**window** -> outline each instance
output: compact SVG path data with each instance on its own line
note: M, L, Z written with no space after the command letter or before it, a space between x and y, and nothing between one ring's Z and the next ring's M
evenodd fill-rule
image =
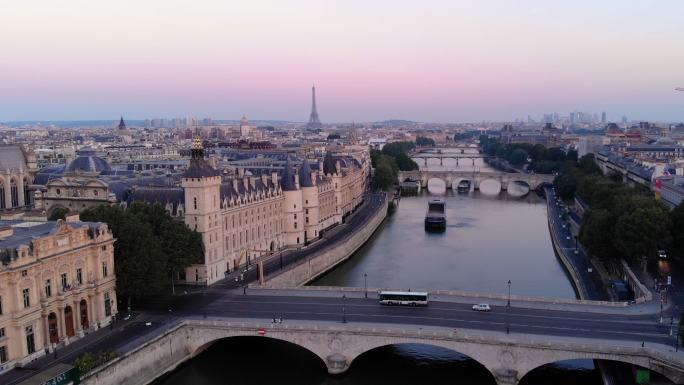
M102 245L102 250L105 251L107 250L107 246L105 244L103 247Z
M67 279L67 275L66 273L62 273L61 276L61 286L63 290L67 290L66 289L68 285Z
M98 196L98 190L93 190L93 192L94 196Z
M193 197L193 205L195 210L197 210L197 197Z
M309 203L307 199L305 202L307 205Z
M35 344L33 330L32 326L27 326L25 329L26 336L27 354L33 354L35 351Z
M309 218L308 215L305 219L307 224L309 223Z
M59 195L61 194L61 190L59 189L60 188L56 189L56 194Z
M295 212L294 217L295 221L297 219L297 215Z
M0 364L8 361L8 357L7 348L6 346L0 346Z
M309 210L307 208L305 211L306 214L309 214Z
M45 282L45 296L49 298L52 294L51 289L51 281L52 280L48 279Z
M21 272L21 276L24 277L26 277L28 274L27 270L22 270Z
M104 296L105 316L110 316L111 314L111 305L110 296L109 292L106 292L105 291Z
M0 295L0 315L4 314L3 313L2 302L2 298Z
M5 328L3 327L4 328L0 328L0 338L6 337L5 336Z
M76 271L76 279L78 284L81 285L83 284L82 275L82 269L80 268L79 267Z
M294 222L294 229L297 229L297 222Z
M29 288L22 289L24 309L30 307L30 293Z
M102 275L103 277L107 277L108 275L108 268L106 260L105 262L102 262Z

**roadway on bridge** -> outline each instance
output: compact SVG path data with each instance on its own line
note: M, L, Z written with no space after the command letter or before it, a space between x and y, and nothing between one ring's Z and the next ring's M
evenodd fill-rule
M201 314L212 317L248 318L269 320L274 317L282 317L286 320L321 321L342 321L344 316L348 322L414 325L428 327L433 326L504 332L508 322L511 333L517 333L627 341L634 343L656 343L674 345L675 339L669 335L670 325L658 323L654 315L625 315L519 308L513 302L509 312L505 306L493 306L491 312L486 313L473 311L470 304L433 301L426 307L381 306L376 299L329 297L296 297L249 295L224 295L206 302ZM181 311L176 316L196 316L196 311Z

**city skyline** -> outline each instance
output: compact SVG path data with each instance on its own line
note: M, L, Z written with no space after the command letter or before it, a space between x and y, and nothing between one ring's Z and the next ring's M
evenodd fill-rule
M255 2L244 4L204 1L190 8L183 2L161 2L101 4L73 1L58 5L45 2L6 5L0 18L0 47L12 57L0 63L0 78L4 91L0 97L0 121L100 119L123 114L134 119L157 116L209 116L224 120L244 114L262 119L307 122L310 111L310 86L316 84L320 118L323 123L396 119L432 122L510 121L555 111L607 111L609 120L617 121L624 114L635 120L682 121L683 94L673 91L684 82L679 65L684 59L683 51L675 49L684 36L679 20L684 4L676 1L646 3L607 1L597 5L586 1L558 4L535 1L515 2L493 1L482 4L434 1L420 4L381 1L370 4L363 2Z

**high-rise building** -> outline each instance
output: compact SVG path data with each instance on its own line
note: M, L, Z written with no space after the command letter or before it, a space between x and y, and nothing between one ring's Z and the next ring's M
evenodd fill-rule
M320 128L322 127L322 123L320 121L317 110L316 103L315 86L312 86L312 103L311 112L308 124L307 123L307 128L316 129L316 128Z
M606 123L606 112L604 112L606 111L602 112L601 117L601 123L604 124Z

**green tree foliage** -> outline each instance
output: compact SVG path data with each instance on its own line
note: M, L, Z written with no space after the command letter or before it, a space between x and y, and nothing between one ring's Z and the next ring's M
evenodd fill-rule
M511 154L508 159L511 164L518 166L525 164L527 160L528 155L526 151L520 148L516 148Z
M678 206L673 209L670 213L670 217L671 229L670 229L672 240L672 247L675 254L679 256L684 256L684 203L680 203Z
M341 136L338 134L330 134L327 136L327 140L329 141L333 140L337 140L341 139Z
M554 180L554 184L559 195L563 200L567 201L571 200L574 196L578 186L578 182L575 176L571 174L568 173L557 176Z
M174 221L160 205L135 202L127 209L117 206L102 205L85 211L81 214L81 219L87 221L100 221L108 224L117 240L115 244L115 263L117 278L118 295L129 300L142 298L159 293L170 281L173 275L185 267L201 260L203 255L201 235L195 231L188 228L182 223Z
M85 375L92 370L112 360L117 357L116 352L112 351L104 351L93 354L88 351L74 360L73 364L78 370L81 376Z
M608 210L600 209L590 209L585 212L579 234L579 240L587 249L590 254L604 260L618 257L615 252L610 235L612 233L613 219L611 214Z
M416 145L419 146L435 146L435 141L431 138L424 137L420 136L417 136L416 139Z
M583 173L588 175L591 174L600 174L601 170L595 161L595 158L593 154L588 154L580 158L578 162L578 166Z
M623 182L623 174L617 171L613 170L611 170L607 175L608 178L613 181L616 182L620 183Z
M64 220L69 211L68 209L60 207L54 209L48 219L49 220L56 220L60 219Z
M377 158L374 170L374 182L377 187L385 190L391 187L397 180L399 169L395 161L391 156L380 154Z
M660 207L655 203L649 207L639 207L620 216L615 225L613 233L613 242L617 251L629 259L634 261L643 256L650 257L654 257L656 250L669 243L669 221L668 214L664 208Z

